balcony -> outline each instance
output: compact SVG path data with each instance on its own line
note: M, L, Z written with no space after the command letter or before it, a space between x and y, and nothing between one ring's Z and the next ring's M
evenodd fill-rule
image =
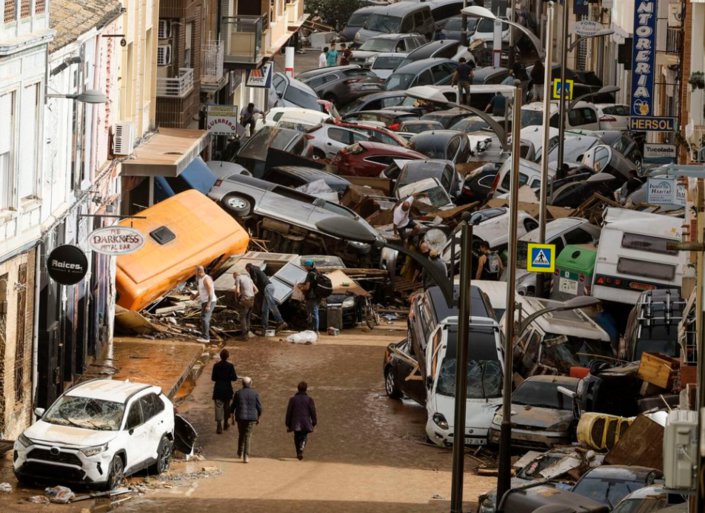
M201 73L201 90L207 92L214 93L224 86L227 80L223 70L224 56L224 46L223 42L211 41L205 45L203 51Z
M224 39L225 48L224 63L256 64L264 57L264 34L268 28L268 19L266 15L259 16L251 15L238 15L238 16L221 17L221 33Z
M194 84L194 76L192 68L179 68L178 75L179 76L171 78L163 77L158 77L156 95L157 97L174 98L184 98L193 90Z
M298 30L299 26L303 23L304 19L304 0L288 0L286 6L286 17L289 30Z
M681 49L682 45L682 31L680 27L667 27L666 48L666 53L680 54Z

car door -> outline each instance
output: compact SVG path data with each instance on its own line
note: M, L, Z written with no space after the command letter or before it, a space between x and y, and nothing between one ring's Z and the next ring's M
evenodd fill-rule
M430 85L434 85L434 79L433 75L430 70L424 70L415 78L414 82L412 82L411 86Z
M128 405L124 429L128 435L125 449L127 456L126 471L129 472L139 469L145 460L150 457L154 448L149 447L150 436L149 435L149 426L145 424L141 401L135 397Z
M328 127L328 137L326 137L325 148L326 158L332 158L344 147L354 144L355 141L353 137L352 131L341 127Z
M165 420L161 414L164 409L164 404L155 393L151 393L144 396L139 399L142 409L145 428L147 437L145 441L146 448L150 451L145 456L156 460L159 443L163 434L169 429L165 424Z
M412 399L421 404L425 403L425 378L421 372L421 368L418 364L414 366L410 365L406 360L398 359L395 363L395 379L404 393ZM409 356L409 358L414 359L410 344L408 341L399 348L399 349Z

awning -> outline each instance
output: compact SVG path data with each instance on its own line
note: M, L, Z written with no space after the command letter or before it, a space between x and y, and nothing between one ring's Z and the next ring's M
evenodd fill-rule
M160 128L159 132L155 134L144 143L135 149L132 155L122 163L122 175L127 176L154 176L175 177L180 175L186 168L207 146L209 142L209 132L202 130Z

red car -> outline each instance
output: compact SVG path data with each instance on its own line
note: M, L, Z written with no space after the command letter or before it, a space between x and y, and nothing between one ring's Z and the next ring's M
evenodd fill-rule
M370 125L362 123L342 121L339 117L332 121L332 123L342 127L350 128L364 132L369 136L379 140L377 141L379 142L396 146L407 146L407 140L396 132L380 126Z
M331 161L332 172L341 175L368 177L377 177L384 168L393 163L394 159L404 159L408 160L427 159L426 155L404 147L372 142L361 142L342 148Z

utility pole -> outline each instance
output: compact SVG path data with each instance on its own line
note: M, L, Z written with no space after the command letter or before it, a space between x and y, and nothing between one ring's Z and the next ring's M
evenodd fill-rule
M705 253L698 251L696 255L696 299L695 306L697 360L697 397L696 406L698 413L698 426L697 433L702 435L702 413L705 407L705 394L703 388L705 384L705 359L703 306L703 288L705 281L703 265L705 261ZM696 490L694 495L690 497L689 509L691 513L702 513L705 508L705 492L702 481L705 464L701 452L696 457ZM701 244L705 241L705 180L697 177L696 201L697 229L695 241ZM698 446L702 446L704 441L701 439Z
M563 13L561 39L561 58L560 79L561 83L560 92L559 115L559 142L556 169L559 170L563 167L564 154L565 110L565 80L567 61L567 53L569 14L568 0L563 0L562 5Z

